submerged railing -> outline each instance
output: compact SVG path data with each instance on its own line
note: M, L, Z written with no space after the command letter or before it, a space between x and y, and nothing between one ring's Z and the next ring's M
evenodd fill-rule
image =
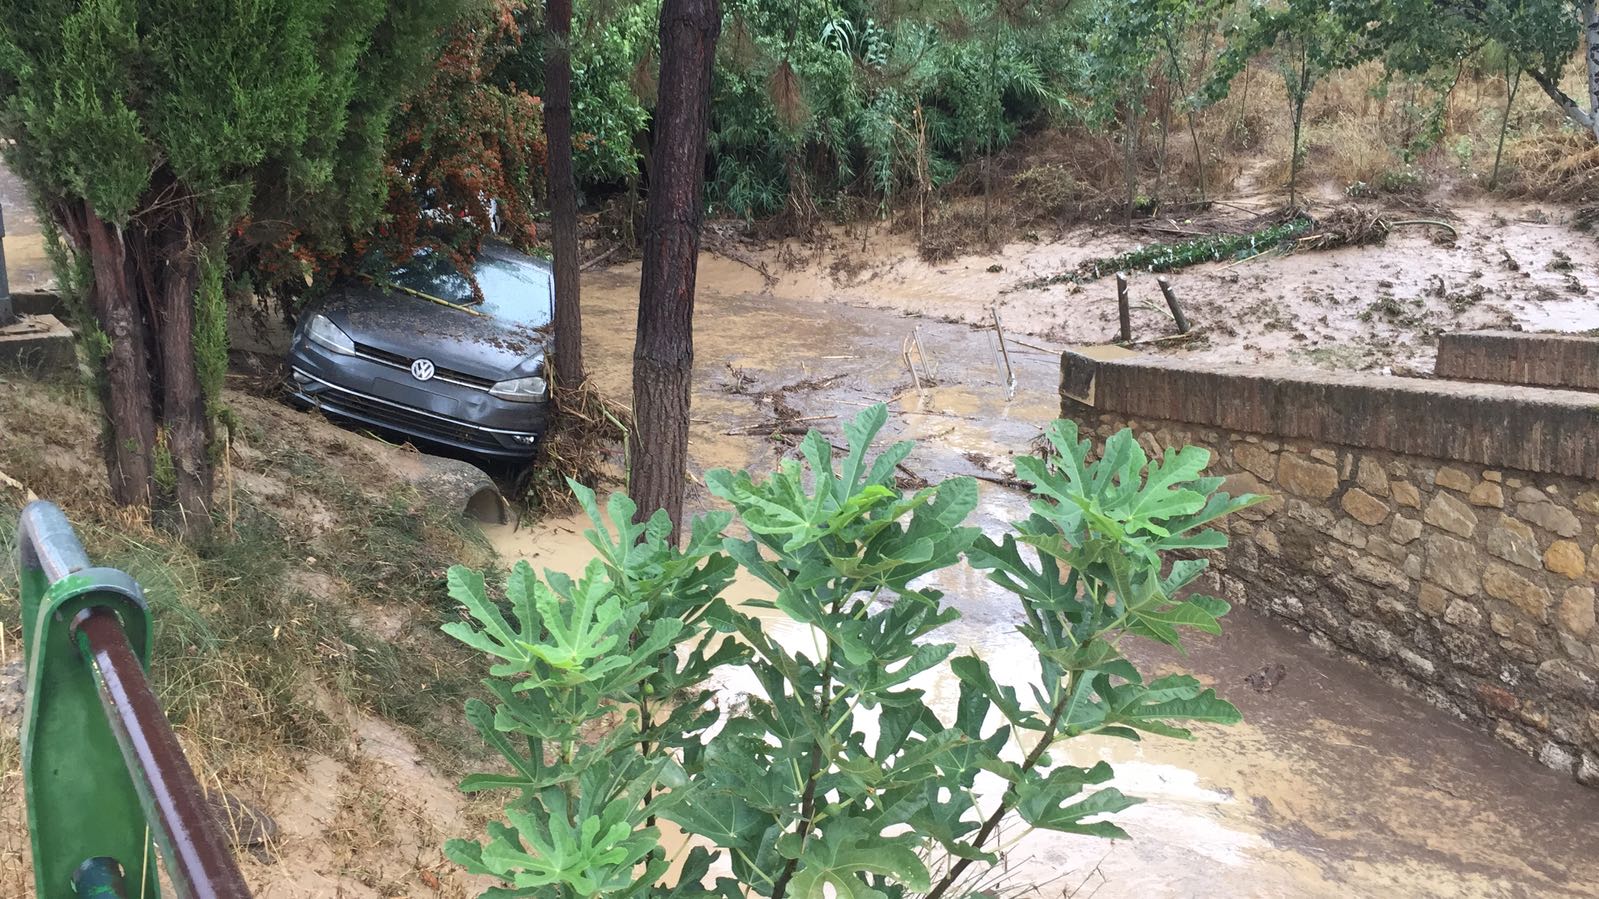
M249 897L249 892L223 832L146 677L152 633L151 616L139 585L122 571L93 567L61 509L47 502L32 502L22 512L19 530L21 601L27 691L21 733L26 803L38 899L79 896L158 897L157 849L176 892L185 897Z

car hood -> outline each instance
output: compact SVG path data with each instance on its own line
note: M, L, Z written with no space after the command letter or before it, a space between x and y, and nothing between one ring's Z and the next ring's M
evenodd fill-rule
M321 300L306 311L325 315L358 344L410 358L427 358L442 368L497 380L536 374L542 365L548 342L547 331L486 315L474 315L467 311L405 294L366 286L348 287Z

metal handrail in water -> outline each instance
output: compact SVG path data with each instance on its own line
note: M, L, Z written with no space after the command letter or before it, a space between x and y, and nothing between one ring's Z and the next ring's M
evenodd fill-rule
M61 509L47 502L33 502L23 510L18 531L23 634L27 681L26 709L22 726L23 770L37 894L40 899L94 895L160 896L156 846L178 893L186 897L246 897L250 895L225 836L146 677L152 629L149 610L138 584L124 572L93 567Z

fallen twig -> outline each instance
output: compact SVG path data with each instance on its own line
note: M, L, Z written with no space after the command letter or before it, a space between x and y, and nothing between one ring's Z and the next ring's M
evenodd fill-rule
M728 246L721 240L713 242L707 242L704 248L710 252L745 266L758 273L763 279L765 289L769 290L778 283L779 278L771 273L765 263L752 260L749 256L740 251Z
M617 253L623 246L624 244L618 243L600 255L580 264L580 271L586 271L598 265Z
M1143 339L1128 345L1137 346L1164 343L1182 343L1196 339L1203 334L1204 328L1193 328L1186 332Z
M1014 477L981 473L972 474L975 479L1012 489L1021 490L1025 492L1031 492L1031 485Z
M1054 349L1039 346L1020 339L1011 334L1007 339L1010 343L1012 343L1051 355L1057 355L1063 350L1058 348Z
M775 422L764 422L740 427L724 432L724 436L744 436L767 432L781 434L807 434L807 429L800 428L791 432L790 428L801 423L836 419L837 415L823 415L788 419Z
M1139 223L1132 226L1133 230L1139 230L1147 232L1191 237L1200 236L1206 236L1208 232L1144 223Z

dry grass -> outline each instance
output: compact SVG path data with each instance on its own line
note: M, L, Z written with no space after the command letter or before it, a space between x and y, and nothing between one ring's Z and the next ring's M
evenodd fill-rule
M939 211L918 243L918 253L923 260L932 263L945 261L961 254L995 248L1015 227L1008 207L999 209L992 224L986 219L980 202L968 201L949 205Z
M1539 129L1519 137L1505 149L1509 169L1502 177L1504 191L1514 196L1554 199L1578 203L1599 201L1599 147L1590 135L1569 127Z
M995 155L989 176L994 186L986 216L984 210L982 161L968 164L941 193L918 245L921 258L932 263L965 253L991 250L1010 240L1054 237L1078 223L1116 219L1124 214L1126 198L1122 150L1118 140L1080 128L1060 128L1027 135ZM1188 206L1199 197L1199 169L1188 134L1174 121L1162 174L1157 141L1147 134L1138 152L1140 215ZM1205 150L1205 185L1208 196L1227 189L1240 170L1215 148ZM916 209L901 209L896 226L899 231L915 229ZM1159 203L1150 195L1159 179Z
M1441 94L1439 85L1396 76L1386 82L1380 64L1372 63L1329 77L1316 87L1306 107L1300 188L1308 193L1390 198L1404 205L1434 186L1471 190L1488 184L1507 96L1502 77L1465 70L1453 89ZM1568 125L1541 91L1524 78L1511 106L1500 188L1511 195L1555 199L1578 199L1599 196L1599 165L1591 138ZM1292 126L1280 76L1259 65L1252 70L1247 98L1240 79L1227 99L1206 112L1205 128L1211 142L1233 158L1258 160L1252 171L1257 186L1268 191L1285 190L1290 168ZM1442 133L1428 141L1428 124L1435 111L1441 109ZM1568 91L1578 91L1578 67L1568 68Z
M1310 177L1331 179L1334 187L1348 192L1353 185L1365 185L1371 193L1394 193L1396 188L1407 183L1406 179L1396 179L1395 175L1406 171L1407 165L1399 151L1388 144L1380 123L1375 118L1350 115L1341 115L1328 121L1318 122L1312 129L1308 138L1307 173Z
M1299 187L1306 201L1340 203L1349 198L1380 201L1384 206L1437 212L1430 198L1454 191L1480 189L1489 179L1506 99L1504 80L1492 72L1463 69L1457 82L1386 74L1378 62L1331 75L1318 84L1306 106ZM1008 240L1058 238L1068 227L1084 222L1117 220L1126 210L1123 144L1115 128L1105 133L1067 125L1024 135L988 162L994 191L987 215L981 207L984 161L968 163L941 191L918 246L924 259L936 262L964 253L987 251ZM1270 65L1256 64L1234 82L1227 97L1201 111L1196 120L1200 148L1197 153L1183 112L1172 114L1162 169L1157 116L1146 116L1135 160L1138 176L1137 212L1141 215L1188 215L1202 180L1207 198L1240 192L1257 200L1285 195L1291 166L1292 123L1281 77ZM1599 198L1599 153L1590 137L1568 126L1541 91L1524 78L1511 106L1500 190L1516 196L1584 201ZM916 209L899 210L898 229L915 228ZM1569 91L1578 91L1579 66L1568 69Z

